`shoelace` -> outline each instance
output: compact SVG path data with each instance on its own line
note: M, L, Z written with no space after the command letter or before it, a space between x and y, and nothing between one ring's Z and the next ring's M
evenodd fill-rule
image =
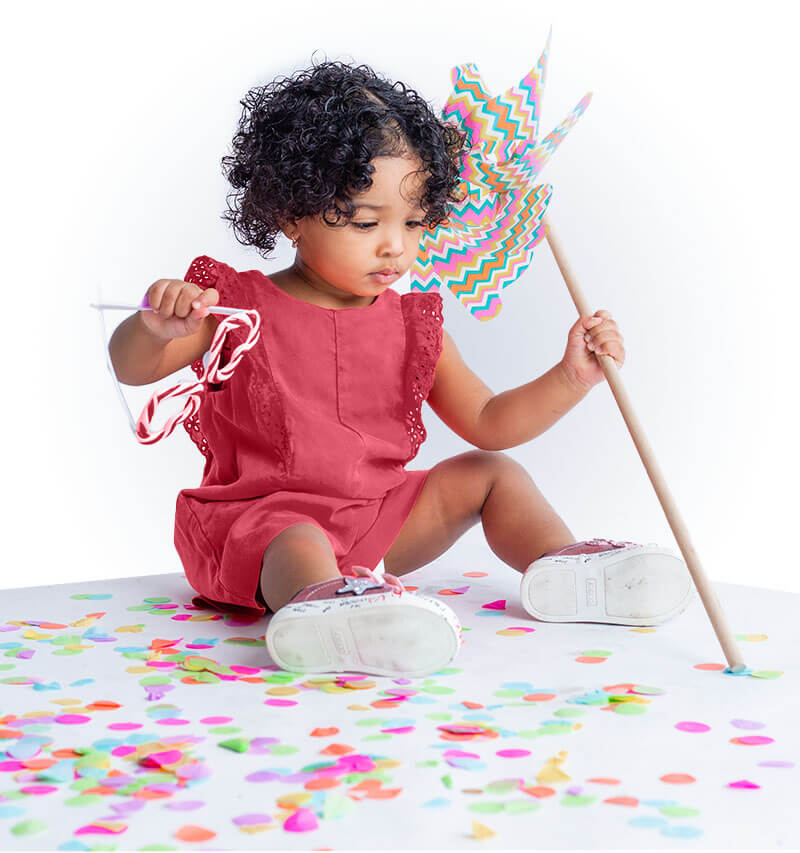
M405 592L405 588L399 578L389 573L384 572L382 577L377 576L373 571L364 566L353 566L351 570L353 577L368 578L378 584L383 583L393 587L393 592L399 595Z

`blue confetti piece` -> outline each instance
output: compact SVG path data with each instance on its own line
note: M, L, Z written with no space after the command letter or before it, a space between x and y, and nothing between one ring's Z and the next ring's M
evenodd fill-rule
M18 642L10 642L8 643L0 644L0 650L7 650L21 648L22 644Z
M491 721L495 719L495 716L491 714L480 712L474 712L476 713L467 714L463 715L463 719L469 721Z
M693 838L702 835L702 830L695 827L683 825L674 825L661 829L661 834L668 837L685 838Z
M76 840L71 840L61 845L56 849L61 850L68 850L87 851L91 849L88 846L81 842Z
M17 806L8 806L0 805L0 818L11 817L18 817L26 813L27 809Z
M445 807L451 805L451 801L445 798L439 797L428 801L422 804L424 808L425 807L429 807L436 808Z
M432 704L436 702L434 698L426 696L417 695L417 696L410 697L407 701L416 704Z
M640 800L641 805L651 806L659 808L665 806L677 805L677 801L671 800L651 799L653 800Z
M70 687L82 686L94 683L95 679L93 678L84 678L73 682L68 685Z
M728 665L723 671L724 675L725 674L737 676L749 676L752 672L752 670L746 667L742 671L738 672L733 672Z
M501 685L502 688L509 689L515 689L524 690L529 692L533 692L533 688L531 682L506 682Z
M663 818L652 816L641 816L630 819L627 823L631 826L639 828L662 828L667 826L667 821Z
M61 685L57 682L52 682L48 684L37 682L33 685L34 691L57 690L61 690Z

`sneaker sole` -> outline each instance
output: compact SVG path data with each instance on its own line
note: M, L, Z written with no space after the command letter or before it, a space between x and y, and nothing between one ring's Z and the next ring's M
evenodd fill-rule
M286 605L271 617L265 636L267 650L274 663L284 670L303 673L364 672L377 675L418 677L440 670L454 659L462 642L461 627L453 611L441 602L418 594L411 600L391 593L342 598L338 600L325 599Z
M694 587L688 569L682 559L666 548L651 546L637 546L637 548L616 549L589 555L556 556L541 559L536 567L527 570L522 579L520 592L523 607L529 614L542 621L571 622L585 621L640 626L656 625L665 622L684 611L694 598Z

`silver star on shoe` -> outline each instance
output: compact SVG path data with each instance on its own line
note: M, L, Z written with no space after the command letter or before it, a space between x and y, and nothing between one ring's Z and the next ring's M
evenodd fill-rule
M367 589L383 589L383 583L376 583L366 578L356 578L348 576L344 578L344 586L337 590L336 595L344 594L351 592L356 595L362 595Z

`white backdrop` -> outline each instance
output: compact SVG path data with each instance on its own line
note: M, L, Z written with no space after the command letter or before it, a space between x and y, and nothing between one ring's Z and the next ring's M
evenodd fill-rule
M570 2L348 3L303 5L264 2L29 3L7 12L3 63L5 130L3 137L6 342L2 588L180 571L172 540L175 496L201 480L202 458L181 427L159 444L141 447L132 435L106 368L94 302L99 281L106 302L136 302L158 277L181 277L193 256L206 253L241 269L280 270L292 261L288 242L268 261L237 243L223 219L227 186L220 170L247 89L311 64L311 56L362 63L419 91L437 111L448 97L451 66L472 60L497 94L532 68L554 26L540 132L548 133L589 90L594 100L540 177L555 186L549 213L592 308L610 310L624 337L628 357L621 374L710 579L800 592L793 538L799 460L796 440L798 278L795 258L798 130L795 101L798 67L792 2ZM523 464L578 539L594 536L676 544L609 389L604 382L547 433L507 452ZM546 244L542 242L527 273L503 293L504 309L496 320L480 324L445 292L445 322L467 362L496 393L529 382L560 360L576 312ZM429 438L409 467L424 468L470 448L423 407ZM175 384L173 376L157 386L125 389L135 416L155 389ZM128 313L106 312L108 336ZM483 538L478 525L466 537Z

